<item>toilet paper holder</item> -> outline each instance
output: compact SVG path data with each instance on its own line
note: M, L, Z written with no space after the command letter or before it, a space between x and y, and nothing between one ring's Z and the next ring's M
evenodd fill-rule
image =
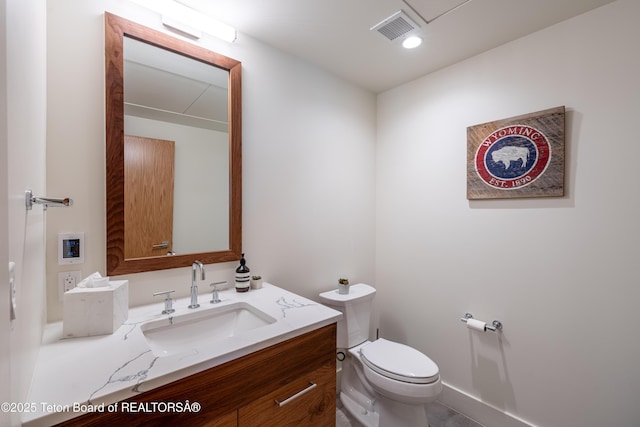
M487 322L485 326L486 330L490 330L494 332L503 330L502 329L502 323L498 320L493 320L492 324L490 326ZM459 320L466 324L468 319L473 319L473 315L469 313L466 313L464 317Z

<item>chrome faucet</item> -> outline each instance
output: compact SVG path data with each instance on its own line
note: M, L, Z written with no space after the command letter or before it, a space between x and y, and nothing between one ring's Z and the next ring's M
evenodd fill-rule
M205 271L202 262L196 260L192 265L192 276L191 295L191 299L190 304L187 308L194 309L199 307L197 296L198 298L198 288L196 284L196 272L198 267L200 268L201 276L201 280L205 280Z

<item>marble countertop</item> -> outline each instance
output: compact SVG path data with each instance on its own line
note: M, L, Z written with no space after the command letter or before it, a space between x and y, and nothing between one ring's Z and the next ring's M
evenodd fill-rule
M232 288L220 292L221 304L209 304L210 294L199 294L200 309L188 310L189 298L174 300L175 316L244 301L276 319L274 323L231 337L216 341L214 345L204 345L198 348L187 348L179 354L159 357L153 353L141 331L140 325L151 320L170 317L162 313L164 302L130 308L127 321L111 335L64 339L62 321L46 325L28 399L30 409L22 414L23 426L48 426L106 406L251 353L336 322L342 313L268 283L261 288L244 293L238 293Z

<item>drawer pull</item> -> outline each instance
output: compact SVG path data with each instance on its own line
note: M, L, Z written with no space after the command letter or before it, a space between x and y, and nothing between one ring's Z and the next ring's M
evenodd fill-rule
M310 382L309 381L309 385L304 389L290 397L286 399L281 402L280 401L276 399L275 402L279 407L282 407L299 397L317 387L317 384Z
M152 249L167 249L169 246L169 242L170 241L166 240L160 243L152 245Z

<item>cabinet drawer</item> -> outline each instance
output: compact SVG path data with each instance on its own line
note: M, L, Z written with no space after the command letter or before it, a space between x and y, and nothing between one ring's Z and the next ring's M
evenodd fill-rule
M336 386L335 363L330 363L308 374L304 375L273 392L266 395L239 409L238 414L238 426L278 426L310 426L319 427L335 425L336 402L335 398Z
M202 427L237 427L237 411L233 411L233 412L221 417L211 421L206 422Z

